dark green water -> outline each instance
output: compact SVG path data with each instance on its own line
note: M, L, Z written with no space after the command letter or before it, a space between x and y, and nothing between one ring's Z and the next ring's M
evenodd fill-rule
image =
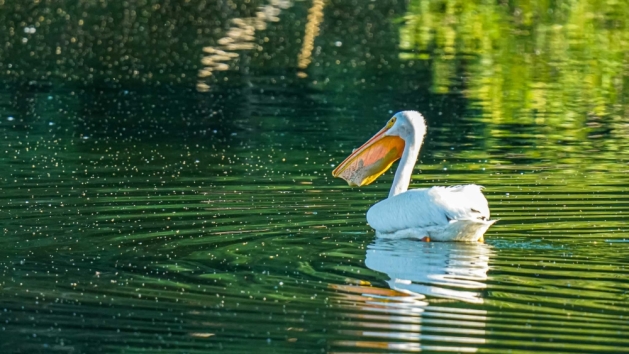
M242 353L511 352L625 352L629 346L629 141L629 56L629 6L621 2L585 0L546 2L384 1L141 1L23 2L0 1L0 353ZM485 236L484 245L377 240L365 220L367 207L387 196L392 172L367 188L353 189L331 176L332 168L385 124L394 111L413 108L425 114L429 128L412 187L482 183L496 223Z

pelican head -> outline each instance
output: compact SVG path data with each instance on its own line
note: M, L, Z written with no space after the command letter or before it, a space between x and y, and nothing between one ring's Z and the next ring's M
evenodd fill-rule
M420 147L427 129L424 118L418 111L403 111L395 114L381 130L344 160L333 172L333 176L345 179L350 186L363 186L371 183L390 168L393 163L402 157L403 153L410 145Z
M416 111L402 111L395 114L386 125L392 123L392 127L384 134L387 136L396 136L407 142L416 141L418 137L423 138L426 132L426 125L425 120L422 114Z

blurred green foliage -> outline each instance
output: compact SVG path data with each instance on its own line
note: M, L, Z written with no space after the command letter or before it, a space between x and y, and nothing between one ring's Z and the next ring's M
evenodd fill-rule
M621 142L629 133L626 122L629 55L627 51L629 40L629 3L615 0L533 1L494 2L490 1L415 0L410 3L400 31L400 59L405 60L420 60L430 62L432 77L431 91L442 94L460 92L469 100L468 109L488 125L484 133L485 147L497 149L509 145L515 134L529 140L528 148L522 148L522 157L529 158L549 157L554 167L561 163L588 164L587 168L606 170L618 166L601 163L602 159L617 160L623 156ZM521 131L525 125L535 129L535 133Z
M575 1L519 1L507 2L442 0L435 1L415 0L410 3L400 35L401 59L432 59L433 85L434 92L447 92L461 81L466 96L483 111L483 115L498 123L522 122L523 117L537 124L565 125L580 124L583 117L594 120L604 116L623 116L623 99L626 95L629 34L628 30L629 3L622 1L579 0Z

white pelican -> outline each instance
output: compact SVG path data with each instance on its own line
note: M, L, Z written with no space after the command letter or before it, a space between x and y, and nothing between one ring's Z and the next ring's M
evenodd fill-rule
M468 185L448 187L435 186L431 188L408 190L413 171L426 131L425 119L418 111L403 111L395 114L381 130L342 162L333 172L333 176L342 178L348 182L350 186L359 186L368 185L389 169L394 162L401 158L388 198L372 206L367 213L367 221L380 237L389 237L420 238L432 241L482 241L484 232L496 221L489 221L490 215L487 201L478 185Z

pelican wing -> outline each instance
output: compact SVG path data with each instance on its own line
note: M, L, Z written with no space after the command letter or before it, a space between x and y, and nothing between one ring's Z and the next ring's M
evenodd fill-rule
M434 227L447 226L454 221L485 221L489 219L489 210L487 201L481 191L482 187L475 185L465 185L450 187L433 187L426 189L417 189L408 191L382 201L371 207L367 214L367 222L377 231L383 233L391 233L402 230L411 229L428 229Z

